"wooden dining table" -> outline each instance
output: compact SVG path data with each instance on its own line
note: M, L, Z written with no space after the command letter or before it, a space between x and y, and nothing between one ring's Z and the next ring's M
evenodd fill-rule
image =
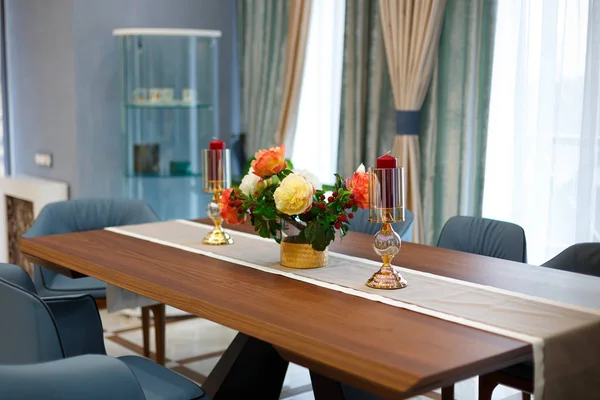
M232 398L225 395L234 386L231 379L253 379L267 387L271 377L278 382L272 389L275 396L289 361L310 368L316 398L343 398L342 384L387 398L406 398L533 358L532 346L528 343L414 312L228 262L104 230L91 231L21 239L21 251L34 263L72 277L90 276L236 330L240 332L204 385L207 392L215 398ZM404 243L394 262L403 267L535 296L551 289L555 299L567 302L576 296L596 296L595 287L582 275L412 243ZM372 249L372 238L367 235L352 232L331 245L331 251L378 261ZM226 226L230 230L252 231L251 225Z

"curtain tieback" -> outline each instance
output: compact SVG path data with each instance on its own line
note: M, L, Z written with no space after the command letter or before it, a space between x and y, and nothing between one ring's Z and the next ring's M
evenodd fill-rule
M406 135L419 135L420 110L413 110L409 111L401 110L396 110L396 133Z

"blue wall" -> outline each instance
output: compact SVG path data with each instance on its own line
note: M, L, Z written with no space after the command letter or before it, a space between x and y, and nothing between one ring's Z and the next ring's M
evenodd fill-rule
M12 173L33 175L68 182L73 188L79 180L77 168L76 108L75 69L72 28L73 0L48 1L44 0L6 0L5 5L7 67L10 144ZM41 169L34 164L34 154L39 151L48 151L54 154L54 165L52 169Z
M219 76L220 129L222 138L226 138L230 133L239 131L239 102L237 76L235 0L6 0L7 40L7 64L13 172L23 173L65 181L70 184L72 197L108 196L124 196L124 151L125 139L121 135L120 87L121 83L119 57L116 40L112 35L113 28L142 27L213 29L223 31L220 43ZM32 162L37 151L48 151L54 153L55 165L53 169L41 169Z

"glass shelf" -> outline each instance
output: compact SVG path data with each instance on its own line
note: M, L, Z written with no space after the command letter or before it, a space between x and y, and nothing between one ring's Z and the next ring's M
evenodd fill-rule
M212 104L192 103L180 102L174 101L166 103L148 102L137 102L125 104L128 109L203 109L212 110Z
M157 213L161 219L196 218L205 215L205 206L210 200L210 194L203 193L201 169L201 151L209 146L210 139L219 136L218 60L219 32L199 31L191 35L190 31L172 30L135 30L126 34L117 30L122 69L122 95L120 105L122 109L121 130L125 140L126 165L123 173L127 197L145 200Z
M127 178L144 179L160 179L183 178L202 178L202 173L196 173L194 174L127 174L126 176Z

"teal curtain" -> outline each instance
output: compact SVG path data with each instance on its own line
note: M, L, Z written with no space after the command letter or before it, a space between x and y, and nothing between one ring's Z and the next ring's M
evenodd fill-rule
M380 8L378 0L346 0L346 9L341 100L340 109L340 127L338 151L338 172L343 176L350 176L361 162L368 166L374 166L377 157L391 150L395 133L395 113L393 97L387 64L379 14Z
M271 0L238 0L237 16L238 46L240 73L241 97L241 118L242 132L246 133L245 148L246 158L251 159L257 150L279 144L275 142L283 96L285 58L289 8L289 1Z
M497 3L495 0L448 0L445 18L440 40L438 60L430 87L422 110L420 139L421 155L421 184L425 238L426 243L434 245L445 222L451 217L457 215L481 216L482 204L488 117L491 83L493 49Z

